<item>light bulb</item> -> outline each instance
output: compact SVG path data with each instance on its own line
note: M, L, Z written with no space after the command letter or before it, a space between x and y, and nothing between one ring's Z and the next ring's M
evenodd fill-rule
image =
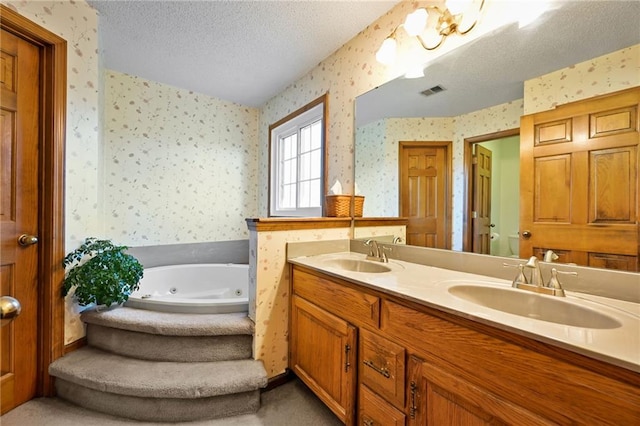
M416 36L420 34L424 31L426 24L428 15L426 9L421 8L416 10L412 13L407 16L403 26L409 36Z
M463 13L471 4L474 0L447 0L445 3L447 8L452 15L457 15Z
M376 57L377 61L385 65L388 65L394 62L396 54L397 45L396 41L393 37L386 38L377 52Z
M415 64L408 67L408 68L405 74L405 78L410 79L421 78L425 76L423 66L422 64Z

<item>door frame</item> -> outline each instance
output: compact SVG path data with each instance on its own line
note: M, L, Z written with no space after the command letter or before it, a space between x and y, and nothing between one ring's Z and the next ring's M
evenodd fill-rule
M446 176L445 192L446 212L444 219L445 221L445 231L444 240L446 244L445 249L451 249L452 245L452 221L453 199L453 163L452 159L453 153L453 141L398 141L398 215L402 210L402 166L403 168L402 153L404 148L445 148L446 159L445 159L448 169Z
M5 30L40 47L41 57L40 126L38 183L40 189L38 219L39 234L38 253L38 341L37 395L50 396L54 394L53 381L48 372L48 366L64 353L64 326L65 304L61 293L64 274L62 263L65 253L64 204L64 171L66 120L67 60L67 41L29 20L8 7L0 4L0 27Z
M472 164L473 154L473 145L492 140L505 138L513 136L520 135L520 127L467 138L464 139L464 168L463 172L464 186L463 203L464 201L463 214L463 252L473 252L473 239L471 222L471 218L473 202L473 194L472 190L473 182Z

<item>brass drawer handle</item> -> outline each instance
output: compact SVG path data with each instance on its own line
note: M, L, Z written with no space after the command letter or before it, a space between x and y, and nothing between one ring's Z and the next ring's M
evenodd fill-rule
M348 372L351 365L349 361L349 355L351 348L349 344L346 344L345 347L345 372Z
M387 368L381 368L376 366L372 361L368 360L364 360L363 363L367 366L371 368L375 371L387 378L390 378L390 374Z
M368 419L363 419L363 425L366 426L374 426L374 422L372 420Z
M410 417L411 419L415 419L417 409L416 402L416 396L417 386L415 382L411 380L410 387L410 393L411 397L410 406Z

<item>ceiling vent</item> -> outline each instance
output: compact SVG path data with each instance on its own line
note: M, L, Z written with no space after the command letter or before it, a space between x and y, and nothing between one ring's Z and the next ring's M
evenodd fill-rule
M434 86L421 92L420 93L425 96L429 96L443 91L446 90L445 88L440 85L435 85L437 86Z

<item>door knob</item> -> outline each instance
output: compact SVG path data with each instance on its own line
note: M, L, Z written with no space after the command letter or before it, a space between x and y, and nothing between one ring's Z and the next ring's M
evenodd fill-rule
M21 306L20 302L16 299L12 297L8 296L0 296L0 317L1 325L3 326L7 324L20 314L21 310Z
M23 234L18 238L18 243L22 246L28 246L36 244L38 241L38 237L33 235Z
M521 234L524 239L529 239L532 235L530 231L526 230L521 233L523 234Z

